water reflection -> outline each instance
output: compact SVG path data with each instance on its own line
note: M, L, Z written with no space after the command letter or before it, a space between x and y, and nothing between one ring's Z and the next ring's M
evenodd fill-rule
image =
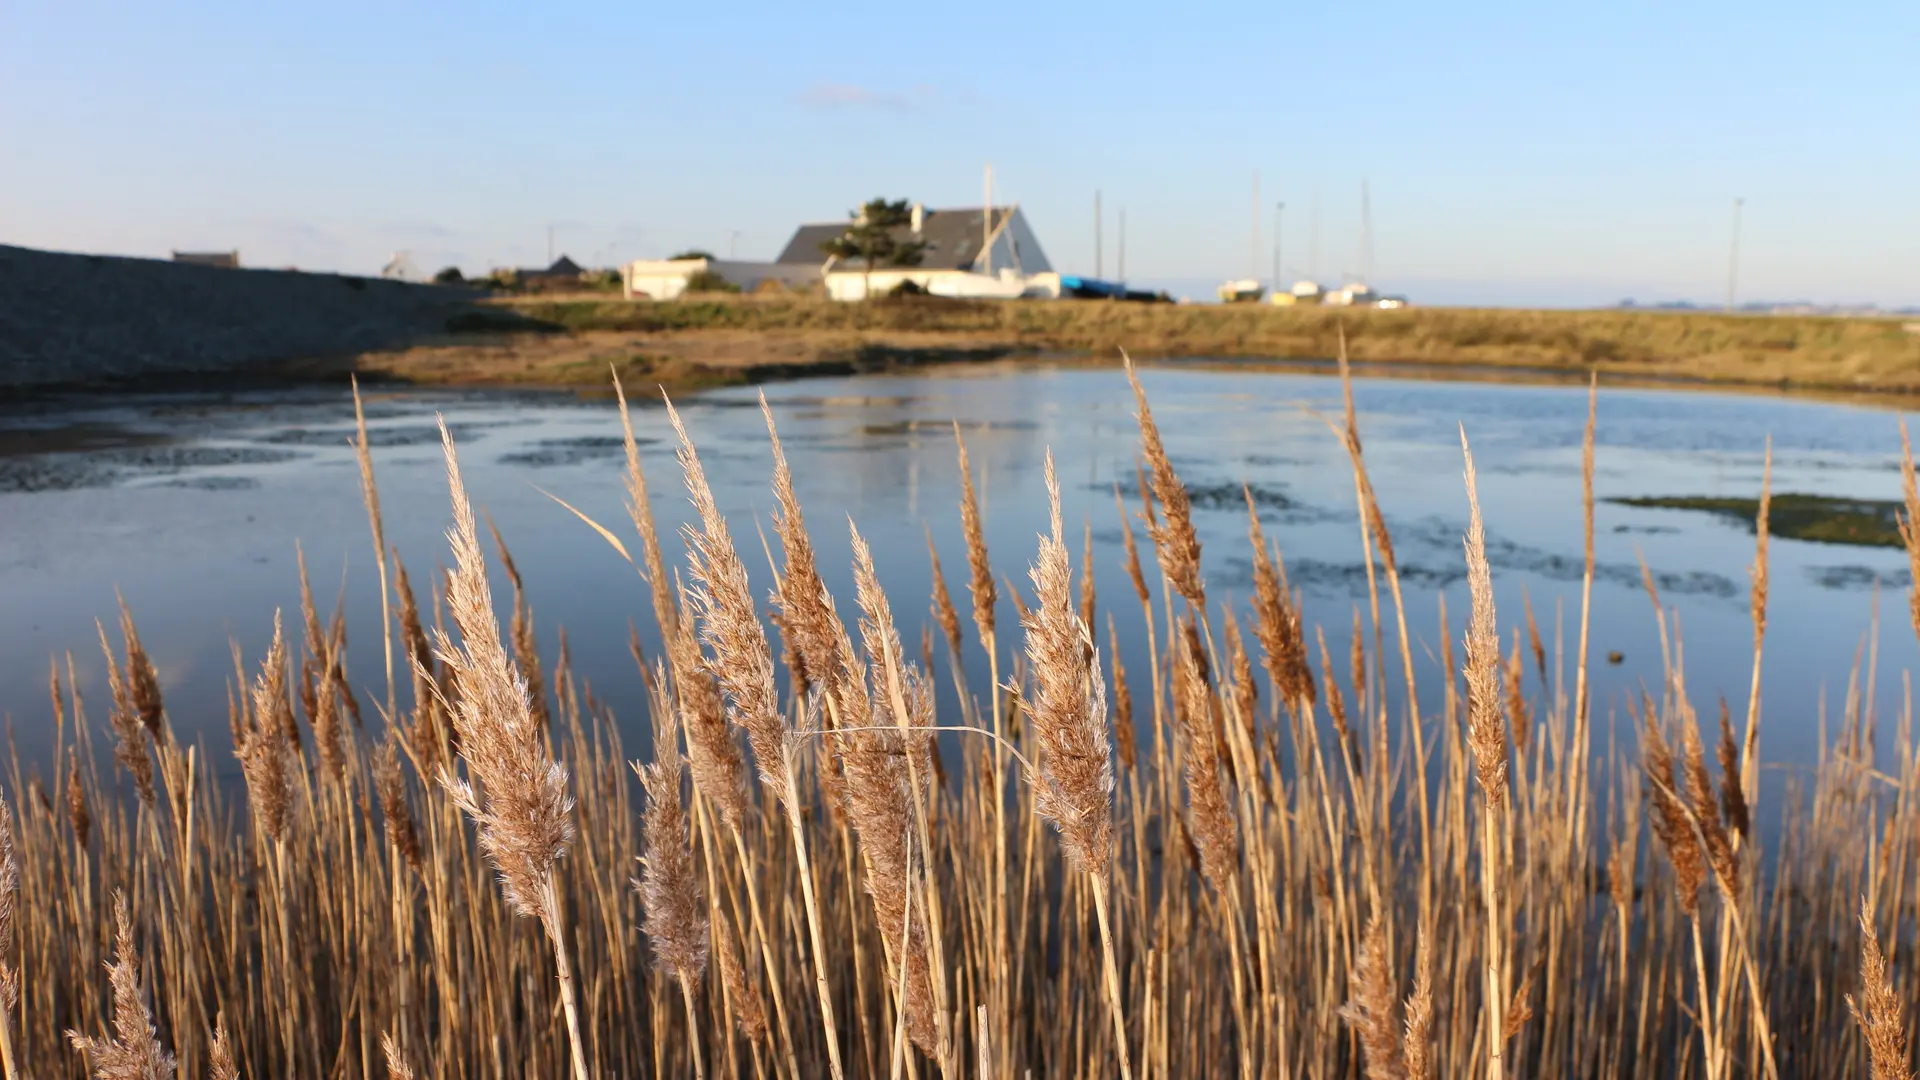
M377 584L351 450L352 410L344 390L40 405L5 416L0 462L0 698L23 752L48 745L47 660L71 650L91 702L103 700L95 620L113 614L117 588L134 611L159 668L177 730L223 743L231 638L254 660L264 648L275 609L296 606L295 543L302 544L323 605L344 604L351 629L350 672L365 701L384 698ZM949 567L964 565L952 431L957 423L969 442L997 571L1018 587L1046 522L1040 460L1049 446L1059 459L1071 532L1092 527L1097 595L1114 609L1127 666L1145 671L1144 640L1123 562L1115 497L1134 498L1137 443L1126 382L1113 370L1016 366L767 386L830 589L851 596L847 517L859 521L911 641L928 606L927 532ZM1865 498L1898 497L1894 415L1848 406L1759 397L1634 390L1601 396L1593 652L1623 654L1620 665L1594 664L1598 739L1628 694L1661 678L1655 624L1640 572L1643 558L1685 635L1689 685L1704 705L1718 692L1742 704L1751 660L1745 595L1753 539L1740 527L1702 514L1611 505L1607 497L1671 494L1751 496L1759 487L1765 438L1774 438L1776 489ZM617 419L611 402L547 395L419 393L377 395L367 407L389 537L423 587L445 555L446 495L433 418L444 414L460 444L469 489L496 522L524 575L545 650L565 625L574 667L637 733L644 694L626 645L630 621L652 652L645 587L605 542L551 500L549 492L610 527L624 523ZM1423 700L1438 708L1439 599L1465 613L1460 427L1474 440L1504 632L1521 625L1524 596L1549 644L1576 637L1581 559L1579 463L1583 389L1360 380L1356 393L1368 461L1403 567ZM1173 364L1143 375L1176 465L1192 489L1211 596L1242 603L1252 586L1246 543L1247 494L1305 596L1307 616L1344 644L1355 610L1371 607L1346 456L1322 422L1301 407L1338 414L1338 384L1324 377ZM1776 541L1762 748L1769 760L1812 761L1821 692L1841 693L1882 591L1905 588L1903 556L1893 551ZM757 533L772 505L765 428L752 389L691 397L682 408L760 590L773 582ZM686 513L659 409L636 412L662 529L675 532ZM1897 598L1879 629L1880 663L1904 668L1914 645ZM1882 711L1892 708L1900 680L1881 674ZM967 669L984 682L985 658L972 651Z

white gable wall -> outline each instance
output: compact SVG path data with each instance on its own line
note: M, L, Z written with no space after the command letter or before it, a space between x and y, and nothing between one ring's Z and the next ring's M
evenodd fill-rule
M991 250L991 269L994 274L1010 268L1027 275L1051 272L1052 268L1021 210L1016 206L1009 218L994 235ZM976 259L972 267L976 273L989 268L984 259Z

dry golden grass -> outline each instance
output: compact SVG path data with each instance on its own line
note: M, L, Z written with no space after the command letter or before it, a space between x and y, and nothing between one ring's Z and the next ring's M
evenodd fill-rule
M1356 623L1345 671L1302 615L1276 547L1251 518L1252 597L1209 596L1181 485L1154 433L1139 507L1161 569L1127 550L1150 656L1145 672L1123 670L1113 652L1118 610L1096 641L1094 597L1076 578L1049 460L1050 528L1032 555L1017 637L993 618L998 587L971 487L946 527L967 548L976 615L970 640L942 580L930 607L945 639L958 713L936 715L932 639L910 657L874 557L857 533L852 629L824 589L790 469L773 457L782 566L770 611L756 595L683 426L679 461L696 509L684 595L660 553L637 451L625 478L664 649L643 668L654 740L647 764L629 769L619 719L558 650L543 656L524 594L505 633L450 443L451 569L422 604L397 558L388 573L398 666L388 687L344 670L344 631L303 603L305 628L235 662L231 724L245 790L215 780L215 749L181 742L128 612L110 660L105 723L76 692L71 659L50 673L54 781L16 756L0 825L0 1050L10 1077L165 1077L287 1077L1115 1077L1908 1077L1918 981L1902 974L1920 900L1920 760L1906 715L1876 762L1872 694L1850 692L1823 760L1760 828L1757 699L1741 739L1726 707L1710 753L1678 667L1633 705L1624 753L1590 746L1583 654L1503 653L1471 458L1463 456L1471 613L1463 628L1442 615L1435 650L1446 686L1416 694L1408 633L1384 656L1387 627L1404 623L1392 548L1351 413L1331 427L1351 451L1364 548L1387 580ZM1755 687L1767 615L1764 527L1754 571ZM361 695L395 701L366 727L353 723ZM1666 657L1681 645L1653 592ZM946 758L933 756L928 727L950 729Z
M1036 353L1110 356L1121 347L1139 356L1327 360L1346 347L1355 362L1411 366L1424 376L1585 378L1592 371L1611 382L1674 380L1850 393L1920 393L1920 336L1905 331L1901 319L1738 315L1644 311L1415 308L1391 311L1250 305L1157 305L1071 301L1000 302L918 298L853 305L799 296L700 297L660 303L597 298L524 298L505 302L517 311L565 333L450 335L440 342L350 359L362 376L435 383L602 386L609 363L634 384L680 391L822 371L983 360ZM332 378L342 373L339 360L303 366Z

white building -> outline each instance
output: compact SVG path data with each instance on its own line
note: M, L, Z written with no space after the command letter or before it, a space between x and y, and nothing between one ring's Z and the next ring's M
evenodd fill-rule
M408 252L396 252L380 272L381 278L413 283L425 282L425 278Z
M637 260L622 267L623 295L628 299L643 296L656 300L671 300L683 295L690 280L699 275L711 275L727 282L744 292L754 291L770 279L789 289L802 290L821 280L821 268L818 262L812 265L725 260L699 257L667 260Z
M778 259L781 265L813 265L824 275L828 296L845 301L865 299L869 286L875 296L888 294L906 281L933 295L968 298L1014 299L1025 296L1056 297L1060 294L1059 275L1053 272L1036 237L1017 205L993 208L991 213L981 208L929 209L915 204L909 224L900 227L897 240L922 244L921 255L915 266L875 267L870 273L859 260L841 261L828 256L822 248L846 232L847 222L801 225Z
M1374 306L1378 296L1369 285L1362 283L1349 283L1325 294L1323 302L1331 306Z

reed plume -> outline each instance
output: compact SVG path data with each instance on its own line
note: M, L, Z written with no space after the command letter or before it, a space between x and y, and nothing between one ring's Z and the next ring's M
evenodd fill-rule
M69 822L75 837L76 846L83 851L89 847L93 823L92 813L75 750L69 747L69 765L66 789Z
M1102 681L1092 669L1087 651L1088 634L1074 611L1070 561L1062 536L1058 485L1049 451L1045 474L1051 507L1052 534L1041 538L1038 557L1030 572L1037 599L1025 618L1026 652L1035 682L1029 708L1040 749L1038 763L1040 774L1035 796L1036 810L1055 824L1074 869L1096 875L1105 874L1112 855L1112 798L1115 786Z
M740 960L735 954L735 944L723 919L716 924L717 938L716 954L719 958L723 980L739 1032L751 1043L759 1043L768 1036L768 1021L758 988L754 986Z
M1114 775L1106 711L1105 688L1088 630L1079 621L1073 605L1070 559L1064 542L1059 486L1050 449L1044 461L1050 510L1050 535L1042 535L1030 577L1036 592L1036 605L1022 615L1026 652L1035 686L1028 707L1039 749L1037 778L1033 794L1034 810L1054 823L1071 866L1089 877L1099 918L1117 1051L1123 1077L1131 1079L1130 1058L1108 910L1112 853Z
M296 753L286 742L291 706L286 689L287 651L279 615L276 611L274 637L253 688L243 740L236 745L235 756L240 760L255 818L269 840L277 844L284 841L290 823Z
M384 1060L386 1080L415 1080L414 1070L408 1065L398 1045L390 1032L382 1032L380 1043Z
M1204 584L1200 569L1201 547L1191 519L1191 506L1189 494L1174 472L1142 386L1130 358L1123 352L1123 364L1135 397L1137 422L1141 434L1146 462L1151 472L1152 493L1161 506L1164 524L1149 523L1148 528L1162 571L1180 594L1197 608L1204 610L1206 605Z
M1732 842L1721 816L1719 801L1705 762L1705 750L1691 709L1683 709L1683 762L1684 786L1690 806L1690 820L1698 830L1707 864L1723 893L1731 900L1738 895L1738 867Z
M1861 992L1858 1000L1851 994L1845 995L1846 1003L1866 1042L1870 1058L1872 1080L1912 1080L1905 1022L1903 999L1893 985L1886 959L1881 949L1870 906L1863 896L1859 918L1861 933Z
M696 1075L704 1075L694 997L696 985L706 970L710 942L708 912L700 893L691 846L690 822L681 798L685 767L680 748L680 723L676 710L664 689L667 673L662 668L653 683L654 762L631 762L648 799L641 816L644 845L641 877L630 882L643 904L643 930L651 944L656 968L680 983Z
M680 752L680 726L675 709L663 693L655 692L654 762L631 764L648 798L642 814L644 845L642 876L631 883L644 904L644 931L652 946L656 967L691 987L705 970L709 944L707 908L700 895L690 844L690 823L681 795L686 766ZM664 685L666 672L661 671L658 683Z
M224 1011L217 1017L214 1035L209 1052L209 1080L240 1080L240 1073L234 1057L225 1023Z
M16 934L15 919L18 901L20 874L15 848L15 824L11 810L4 798L0 796L0 1063L8 1080L16 1080L18 1074L12 1017L18 1012L21 986L19 969L14 959Z
M962 633L957 610L954 605L943 573L938 553L929 530L927 534L931 579L932 613L942 632L953 655L959 657L962 647Z
M658 627L663 640L672 640L676 635L679 619L673 592L668 587L668 578L652 510L649 489L638 451L627 400L616 371L613 377L622 428L625 459L624 477L629 515L642 541L643 575L648 584Z
M1235 824L1220 777L1219 737L1213 715L1213 696L1203 669L1196 635L1184 635L1181 662L1183 692L1177 713L1181 721L1186 755L1186 776L1189 795L1190 829L1201 856L1203 871L1209 883L1223 896L1231 894L1239 860Z
M844 648L836 685L841 689L843 715L857 717L839 743L847 784L849 812L859 836L876 922L887 943L902 991L901 1005L909 1038L929 1056L937 1052L936 1012L928 962L926 926L913 896L917 875L913 846L915 804L925 799L924 783L929 776L925 734L909 734L897 729L925 724L924 718L897 716L888 688L898 653L898 640L864 539L853 533L857 588L862 610L860 628L867 657L867 674L863 679L849 641ZM917 772L908 765L911 758L920 761ZM850 701L855 694L867 696L866 702Z
M1129 578L1139 602L1143 605L1150 604L1151 596L1143 572L1132 522L1132 516L1127 512L1116 483L1113 490L1116 507L1122 527L1121 533L1125 555L1125 564Z
M1517 753L1524 754L1527 749L1532 729L1532 718L1524 688L1524 668L1522 660L1520 634L1516 628L1513 638L1513 647L1504 668L1506 699L1506 711L1514 749Z
M1407 999L1404 1044L1404 1061L1407 1080L1430 1080L1434 1070L1431 1061L1434 1015L1432 943L1428 934L1423 931L1418 937L1416 947L1416 973L1414 991Z
M728 728L724 701L691 625L681 623L667 649L687 741L689 765L696 784L729 827L738 828L747 811L744 765L739 748Z
M1137 735L1133 718L1133 700L1131 691L1112 629L1112 615L1109 613L1109 658L1113 670L1115 741L1122 767L1132 772L1137 766Z
M1397 1019L1398 1005L1387 933L1377 912L1370 919L1362 939L1361 949L1349 974L1349 1002L1340 1009L1340 1017L1355 1033L1362 1047L1366 1080L1407 1080L1405 1031Z
M1298 709L1316 702L1317 692L1309 660L1300 616L1289 595L1278 559L1268 546L1250 490L1243 487L1249 515L1249 542L1253 556L1255 633L1262 646L1262 662L1277 693L1289 709Z
M1478 499L1476 477L1471 452L1463 429L1462 443L1465 460L1465 480L1470 506L1470 522L1465 544L1471 603L1471 616L1465 641L1470 739L1480 785L1489 807L1499 808L1507 793L1508 749L1501 704L1500 648L1490 570L1486 554L1485 530Z
M962 492L960 507L963 533L967 545L970 572L969 587L976 628L991 652L995 629L996 588L985 540L983 527L966 444L957 420L954 427Z
M693 583L687 601L698 622L701 638L713 655L710 666L726 695L730 720L746 730L763 783L772 790L788 819L806 907L816 989L834 1079L844 1076L830 988L826 975L826 957L797 780L797 740L782 718L776 696L772 658L744 566L737 553L724 517L720 514L696 450L670 400L665 407L680 444L676 454L698 523L684 528Z
M423 861L423 846L406 798L404 781L401 770L397 730L390 729L388 737L376 753L372 765L372 775L384 822L387 840L415 873L421 872Z
M1463 426L1460 431L1470 516L1465 548L1471 604L1470 619L1465 641L1469 744L1483 796L1480 863L1483 904L1488 915L1485 924L1485 994L1481 1009L1486 1024L1487 1080L1500 1080L1504 1074L1504 1050L1509 1034L1506 1018L1508 1003L1504 991L1506 972L1503 948L1506 932L1501 913L1501 813L1507 794L1508 748L1500 701L1500 647L1485 536L1472 455Z
M444 769L440 778L456 805L474 821L481 849L498 871L507 903L519 916L540 918L554 951L576 1080L586 1080L587 1070L553 869L574 838L567 769L552 759L535 719L525 679L503 647L473 510L463 484L452 437L443 420L440 426L454 521L446 535L456 562L449 576L447 601L461 636L458 647L444 630L436 630L437 654L450 669L457 696L448 709L468 776L461 778Z
M1091 644L1097 644L1095 633L1096 586L1094 577L1093 540L1090 522L1084 525L1084 537L1079 598L1079 617L1083 625L1087 627Z
M738 555L725 518L720 513L694 447L676 410L668 403L669 417L680 441L679 460L698 523L685 527L693 582L687 599L697 618L701 640L714 655L710 665L728 699L731 720L746 730L762 780L783 801L791 798L794 747L778 706L771 653L751 591L745 566Z
M172 1054L163 1047L140 989L140 958L135 947L132 924L124 893L116 889L112 897L115 923L115 960L107 965L113 1000L113 1034L97 1039L70 1029L66 1034L73 1046L91 1061L98 1080L172 1080L177 1065Z
M147 745L147 732L131 690L131 674L123 672L107 639L104 627L96 623L106 664L106 673L112 705L109 711L109 725L114 737L114 758L133 780L141 803L150 809L154 806L156 796L154 764Z
M404 565L397 556L393 559L395 591L398 595L401 646L412 689L413 701L413 718L404 731L408 745L423 776L437 775L446 748L440 718L440 697L434 674L436 662L431 641L422 624L417 601Z
M1673 754L1650 708L1645 716L1643 743L1643 766L1648 777L1647 794L1654 811L1650 821L1652 832L1667 853L1674 872L1676 895L1685 914L1691 919L1697 914L1699 888L1705 883L1708 864L1679 791Z
M1721 809L1727 827L1736 837L1745 838L1750 830L1750 813L1742 778L1742 763L1741 752L1736 744L1728 708L1723 698L1720 710L1719 739L1715 750L1722 772Z
M156 670L136 630L133 619L124 599L119 599L120 630L125 651L127 705L158 746L166 746L168 739L165 710Z
M835 620L828 609L827 590L819 574L815 552L792 481L792 474L770 409L763 395L760 402L769 434L774 461L773 486L778 505L773 520L786 558L775 599L781 615L781 628L799 657L801 668L796 681L802 690L808 685L832 678L836 662Z
M551 723L551 713L548 707L545 680L534 631L531 606L526 597L523 580L508 548L490 515L487 515L487 524L502 567L506 572L513 592L512 611L508 635L512 648L516 670L526 683L526 694L534 723L539 730L545 731Z

